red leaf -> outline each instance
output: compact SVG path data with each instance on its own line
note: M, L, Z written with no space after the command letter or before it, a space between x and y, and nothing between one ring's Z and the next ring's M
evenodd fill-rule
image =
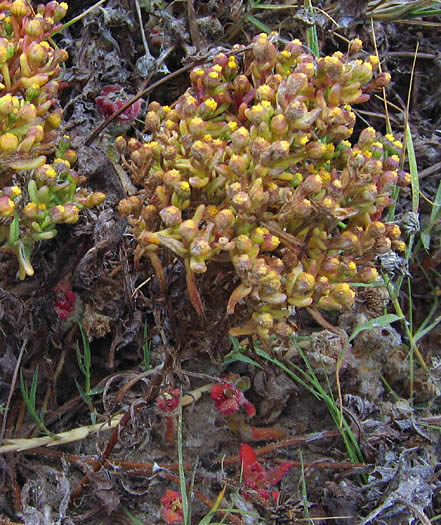
M286 462L275 467L268 471L266 475L266 478L268 486L273 486L280 482L282 479L293 466L291 463Z
M266 488L266 476L264 467L257 461L257 457L255 452L248 444L241 444L240 455L242 466L242 474L244 483L250 488Z

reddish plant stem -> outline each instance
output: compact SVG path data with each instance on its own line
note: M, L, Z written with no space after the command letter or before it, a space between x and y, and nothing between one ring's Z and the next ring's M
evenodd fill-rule
M309 434L292 438L268 445L255 450L257 456L265 455L278 449L293 446L297 446L316 441L323 439L327 439L339 436L340 432L337 430L332 430L330 431L326 431ZM238 456L232 456L225 458L221 458L214 461L229 465L240 463L240 457Z
M359 464L348 462L316 461L303 461L303 463L299 461L288 461L278 458L274 458L274 462L279 463L290 463L295 467L299 467L303 466L309 468L340 470L354 468L363 468L370 467L370 464ZM107 468L117 467L125 469L128 474L151 476L153 471L153 464L149 463L142 463L123 460L109 457L103 465ZM96 459L91 457L74 455L67 455L59 451L42 448L37 448L29 452L25 452L48 457L62 458L71 463L86 463L92 465L96 464ZM176 463L168 464L161 463L157 466L174 472L178 472L180 466ZM194 463L186 462L182 464L185 471L191 471ZM234 464L229 458L225 458L229 464ZM239 456L237 456L238 460L236 463L239 464ZM257 450L257 454L261 455Z

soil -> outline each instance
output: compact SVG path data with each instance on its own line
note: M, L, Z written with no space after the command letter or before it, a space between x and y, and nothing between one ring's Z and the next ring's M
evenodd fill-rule
M104 86L117 85L127 99L170 72L239 43L247 45L265 24L286 39L303 38L312 21L308 11L289 2L228 0L195 2L139 1L147 42L154 58L165 58L158 71L146 57L135 2L111 0L56 36L56 43L71 55L63 74L66 85L61 98L64 109L63 133L68 134L78 155L77 171L87 177L90 188L107 193L105 204L82 212L78 224L61 226L55 239L40 244L33 255L35 277L18 281L16 261L4 253L0 257L0 384L4 445L22 437L24 450L0 454L0 524L134 524L165 523L160 501L167 489L179 491L178 433L182 438L183 466L192 509L188 523L261 523L368 524L441 523L440 481L441 365L440 326L436 325L416 342L429 372L410 356L410 344L402 323L375 326L371 321L386 313L397 313L383 287L360 290L352 312L319 316L301 309L291 321L297 325L296 341L270 350L242 338L240 348L233 347L227 331L237 322L224 313L232 287L228 270L211 269L197 282L206 313L198 317L188 297L183 263L170 256L163 260L168 290L163 293L148 261L134 268L134 242L116 208L132 184L112 153L113 138L122 133L135 136L137 123L110 124L87 146L86 142L104 118L96 101ZM422 230L428 222L440 178L441 104L440 15L413 19L408 15L384 17L369 3L347 0L340 2L315 2L317 31L322 55L346 47L345 39L360 37L367 51L375 54L375 44L384 70L391 72L393 81L388 91L390 118L397 136L402 139L409 88L409 120L419 173L421 194L420 221ZM409 268L400 268L390 278L405 277L398 302L416 331L430 314L430 325L439 315L441 245L436 225L428 253L418 243ZM240 445L249 442L266 470L289 461L293 466L278 485L278 502L247 490L241 480ZM209 395L210 385L234 372L250 385L244 396L256 407L257 414L250 419L242 408L240 421L220 415ZM167 419L154 402L166 385L183 392L182 427L168 440ZM188 74L181 74L144 96L144 100L170 104L188 87ZM90 343L93 396L88 400L79 394L85 380L76 353L84 348L78 325L79 318ZM49 437L38 428L28 411L20 387L20 373L29 388L37 370L37 411L42 411ZM59 319L54 309L56 285L66 281L76 295L75 313L66 320ZM385 134L384 104L374 96L357 115ZM336 382L337 363L346 337L358 326L370 322L369 326L352 340ZM411 209L411 190L403 190L395 214L400 222ZM81 14L93 2L72 0L69 5L69 19ZM225 511L202 521L225 487L219 507ZM267 440L253 441L253 427L271 429ZM354 438L352 457L347 449L348 429ZM69 432L62 444L51 435ZM286 363L302 382L286 372ZM341 415L337 392L343 394ZM87 428L94 421L100 428Z

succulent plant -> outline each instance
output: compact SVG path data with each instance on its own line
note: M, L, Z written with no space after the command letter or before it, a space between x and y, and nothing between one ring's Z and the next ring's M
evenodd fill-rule
M351 283L376 281L375 257L392 249L403 250L399 226L381 221L383 210L392 203L391 192L396 184L409 184L409 175L399 170L400 143L392 136L381 137L372 127L366 128L350 143L357 117L350 106L368 100L371 92L386 86L391 79L388 73L377 73L378 59L374 55L360 60L361 40L353 40L346 55L340 52L316 60L297 39L278 50L276 35L261 34L255 38L241 65L235 56L217 55L212 64L194 69L190 74L191 86L171 107L151 101L145 120L146 141L119 136L114 143L140 192L118 203L120 214L126 217L137 242L135 263L145 256L149 257L163 286L164 279L160 255L163 250L169 250L184 261L190 298L198 314L204 313L194 276L206 272L207 265L218 262L231 264L239 281L226 306L227 313L233 314L238 302L245 299L251 314L245 325L231 329L233 335L256 334L265 341L272 334L287 336L292 332L286 320L292 309L310 306L341 311L352 306L355 296Z
M85 179L71 169L71 165L76 159L76 153L70 149L66 137L59 141L57 130L61 123L62 115L58 99L60 67L67 58L67 52L50 44L50 36L61 27L60 21L66 14L67 4L54 1L38 6L36 14L25 0L0 2L0 238L0 250L14 253L18 258L20 279L35 274L30 259L33 247L37 241L51 239L56 235L56 224L77 222L80 208L96 205L103 201L104 195L100 193L89 194L86 190L77 188ZM52 163L48 162L48 156L55 154L56 158Z

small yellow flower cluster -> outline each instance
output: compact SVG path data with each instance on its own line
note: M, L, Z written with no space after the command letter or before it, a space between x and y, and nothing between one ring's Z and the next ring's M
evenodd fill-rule
M356 294L350 283L376 281L378 274L374 265L376 256L392 249L403 250L399 227L381 221L382 211L391 204L391 192L395 184L408 184L408 175L399 171L398 154L402 145L392 137L380 138L373 128L364 129L356 140L351 140L356 119L351 105L367 101L370 92L383 87L390 81L387 74L374 75L379 63L373 56L363 60L352 58L362 49L360 40L351 41L347 56L339 52L316 60L298 40L291 41L280 51L273 42L278 39L262 34L255 38L250 52L245 55L243 69L235 57L219 54L209 66L197 68L190 73L191 87L169 108L152 101L144 125L152 140L148 142L118 137L116 147L135 184L142 188L139 194L119 202L120 213L127 218L137 241L136 262L143 256L149 257L162 284L161 249L169 250L184 260L190 298L196 310L202 314L202 303L197 290L195 275L206 272L208 263L231 263L239 281L225 308L232 315L243 298L251 314L245 325L232 329L232 335L252 334L266 340L272 334L286 336L291 332L286 318L292 309L313 305L323 309L345 310L352 306Z

